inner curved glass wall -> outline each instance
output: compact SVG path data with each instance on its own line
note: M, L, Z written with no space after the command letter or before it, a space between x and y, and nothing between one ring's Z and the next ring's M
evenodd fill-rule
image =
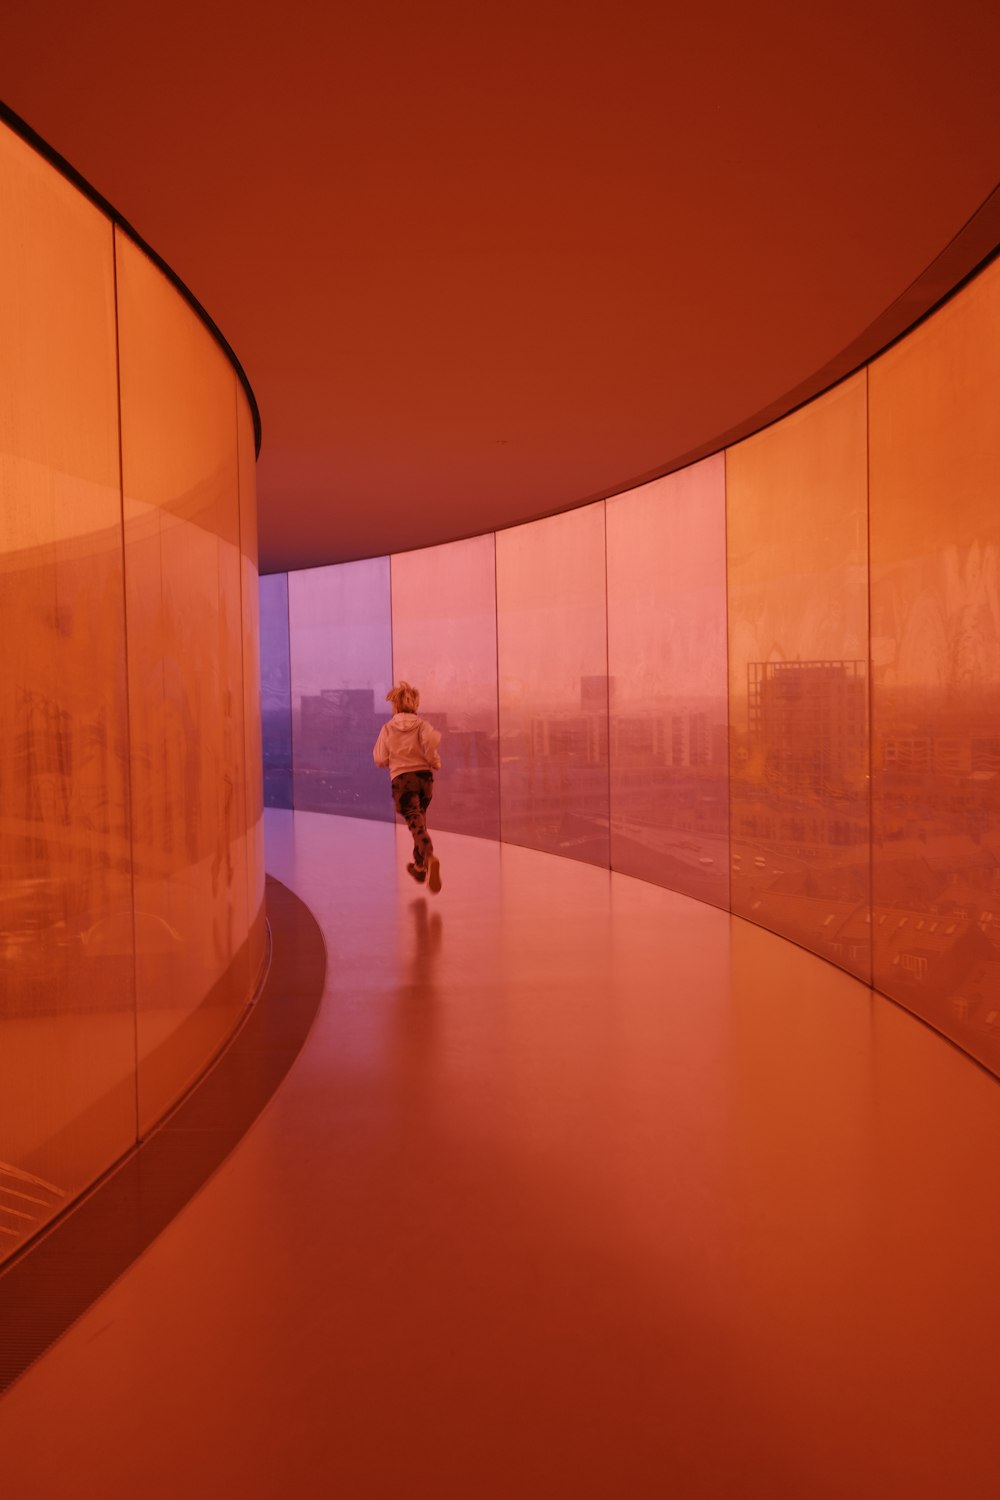
M16 134L0 125L0 622L4 643L0 688L0 1261L13 1254L142 1138L207 1066L248 1003L264 954L254 434L249 403L232 364L175 286L113 222Z

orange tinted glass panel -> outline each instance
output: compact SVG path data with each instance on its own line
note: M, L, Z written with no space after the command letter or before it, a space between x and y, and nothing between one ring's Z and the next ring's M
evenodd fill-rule
M236 384L239 485L239 529L242 560L243 691L248 922L250 937L249 965L251 981L256 977L264 957L264 881L263 789L258 559L257 538L256 459L252 414L242 386Z
M600 503L497 534L497 599L501 772L501 827L504 840L598 864L609 863L608 712L604 505Z
M380 728L391 712L384 698L392 679L390 577L388 556L288 574L293 738L293 787L295 807L392 822L394 815L388 775L373 764L372 750Z
M120 521L112 236L109 224L22 142L0 125L0 625L4 645L0 684L0 1260L129 1146L135 1135L135 1034L129 831L124 616Z
M443 732L441 772L435 776L431 823L440 828L494 839L499 837L499 793L497 730L497 678L494 538L492 533L471 540L392 556L391 565L394 674L420 687L420 714Z
M870 369L874 840L873 857L875 983L1000 1071L1000 430L1000 262L995 264Z
M867 692L867 547L866 378L862 372L785 420L726 452L727 478L731 735L732 910L790 938L866 980L870 974L869 833Z
M729 898L725 489L721 455L607 502L608 652L611 693L611 867L725 907Z
M233 370L206 330L157 269L129 241L118 235L118 267L126 588L129 652L138 993L140 1117L145 1127L157 1118L230 1030L249 989L243 646L236 409Z

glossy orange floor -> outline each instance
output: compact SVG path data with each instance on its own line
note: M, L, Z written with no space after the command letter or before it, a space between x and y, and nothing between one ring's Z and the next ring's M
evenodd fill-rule
M742 921L628 878L530 851L439 835L445 889L427 898L405 877L402 829L316 815L268 814L268 867L309 902L326 932L330 961L327 995L303 1053L274 1099L225 1164L115 1286L0 1401L0 1486L12 1497L342 1497L346 1500L581 1500L585 1497L995 1497L1000 1328L1000 1085L922 1025L840 972Z

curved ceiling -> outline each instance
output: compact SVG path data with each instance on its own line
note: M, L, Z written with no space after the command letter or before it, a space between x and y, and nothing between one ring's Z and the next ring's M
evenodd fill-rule
M383 5L372 8L202 0L137 6L133 0L37 0L5 9L0 57L0 96L100 191L188 284L233 345L257 394L264 426L259 468L261 567L266 571L400 550L512 524L626 487L713 446L831 362L923 273L989 197L998 180L1000 8L979 0L900 7L897 0L802 5L802 0L722 1L711 8L627 2Z

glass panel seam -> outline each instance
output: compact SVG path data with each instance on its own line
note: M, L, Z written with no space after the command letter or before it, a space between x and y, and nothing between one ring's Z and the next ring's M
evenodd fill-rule
M605 733L607 776L607 858L609 872L613 869L612 852L612 817L610 715L610 701L611 691L609 641L609 614L607 516L607 500L600 501L602 507L604 562L605 672L605 689L606 711Z
M124 657L125 738L126 770L125 780L130 858L129 877L131 893L134 1083L135 1139L140 1140L139 1048L138 1043L138 947L135 881L136 852L132 797L132 773L133 741L131 717L131 684L129 666L129 641L127 579L127 551L125 537L123 405L122 401L120 319L118 275L118 227L111 224L117 421L122 593L122 610Z
M246 872L246 913L248 942L256 915L252 909L254 885L250 829L249 775L250 765L247 716L246 609L244 586L244 572L242 478L239 431L239 397L237 381L233 379L233 398L234 438L236 462L236 489L239 597L240 611L240 688L241 692L243 765L242 770L244 813L243 820L244 861Z
M868 869L869 874L868 901L869 932L868 983L871 988L874 983L874 957L876 928L874 918L874 821L873 688L872 611L871 438L870 401L870 366L866 364L864 371L866 480L865 510L866 524L865 532L866 544L865 570L866 574L867 636L868 667L867 674L867 749Z
M503 844L503 828L502 809L503 803L501 778L502 772L500 702L499 639L499 601L497 532L493 530L494 594L494 632L496 667L496 703L497 707L496 722L497 727L496 740L497 774L497 817L498 843Z
M732 757L733 728L732 663L730 621L730 572L729 457L730 449L723 450L723 547L726 671L726 730L727 861L726 882L727 908L732 915L733 909L733 790Z

